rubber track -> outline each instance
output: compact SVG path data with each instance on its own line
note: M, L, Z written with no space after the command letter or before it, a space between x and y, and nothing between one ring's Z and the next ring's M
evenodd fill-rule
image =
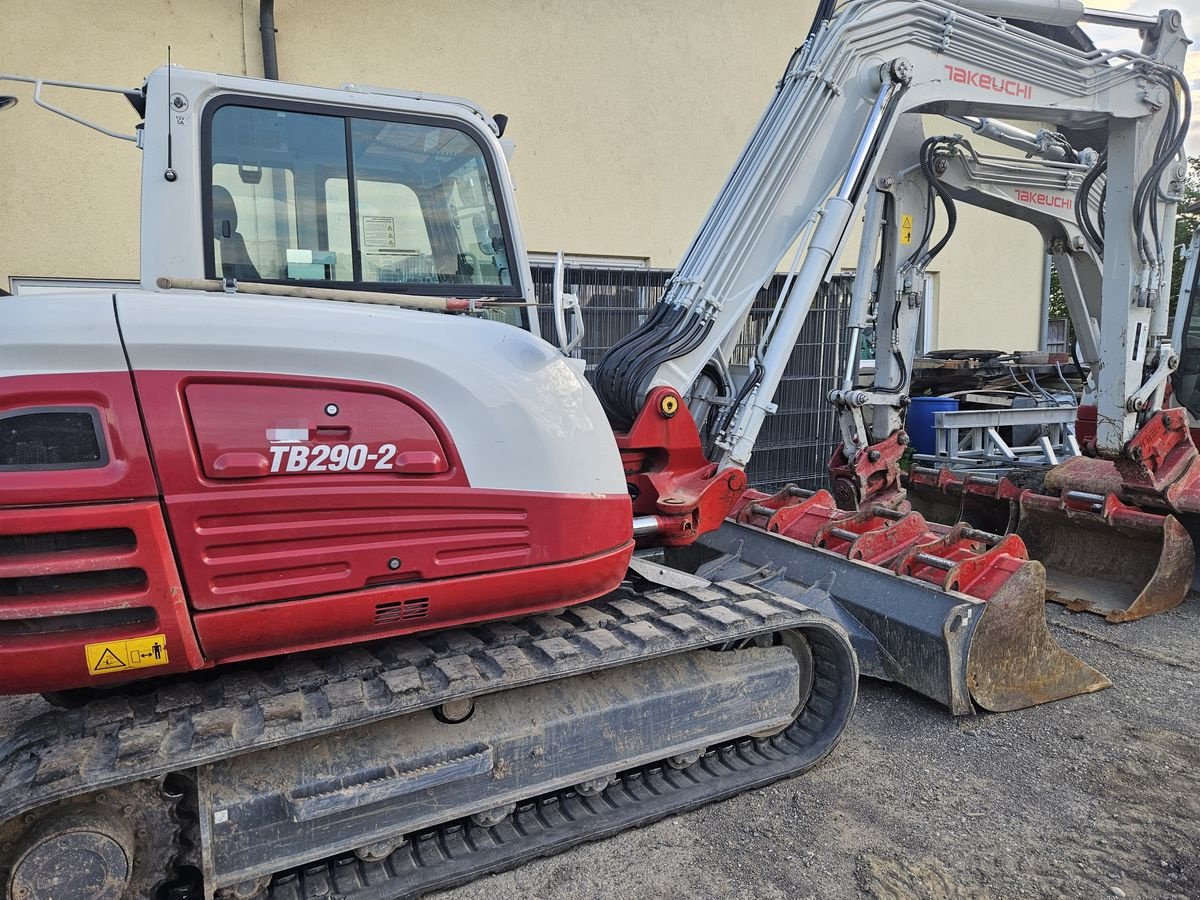
M485 874L513 868L533 858L557 853L583 842L600 839L809 770L834 750L855 700L857 675L852 662L817 631L807 633L813 651L816 676L812 700L800 718L781 734L768 739L742 739L710 749L701 760L681 771L659 763L627 772L599 796L585 797L570 789L520 805L512 818L490 829L465 820L417 834L384 861L364 862L350 854L276 875L266 897L270 900L404 900L458 885Z
M641 593L629 583L603 598L553 615L541 615L291 657L270 667L225 667L207 675L167 683L144 695L106 698L76 710L56 710L28 720L0 745L0 822L59 798L183 770L221 759L351 728L469 696L504 690L742 639L756 634L830 622L802 603L733 581L685 590L650 585Z

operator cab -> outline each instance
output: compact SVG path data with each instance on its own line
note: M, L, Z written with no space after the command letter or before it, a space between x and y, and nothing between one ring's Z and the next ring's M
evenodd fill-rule
M494 120L465 100L355 88L334 90L168 68L152 73L147 88L143 222L165 223L143 232L143 286L149 288L162 275L461 298L532 299L532 286L513 203L511 181ZM164 231L189 236L183 218L194 212L196 253L165 245ZM524 328L533 325L522 308L515 306L487 314ZM198 178L187 179L180 159L198 160ZM171 143L148 139L167 127L171 130Z

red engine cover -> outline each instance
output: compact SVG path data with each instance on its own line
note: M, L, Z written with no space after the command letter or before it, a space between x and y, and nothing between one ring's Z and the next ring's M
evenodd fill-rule
M220 373L137 372L133 384L127 372L0 379L0 411L57 407L92 410L105 457L82 466L0 472L0 694L108 685L240 659L273 655L563 607L603 594L620 584L633 549L630 501L626 495L567 495L472 488L451 437L433 412L404 391L353 382Z
M617 586L632 551L630 503L627 497L484 490L470 485L451 437L433 412L414 396L384 386L320 379L233 374L138 372L136 377L179 561L203 648L219 658L244 657L497 617L580 602ZM388 611L406 603L404 620Z
M20 463L0 471L0 694L44 692L87 686L104 687L143 676L194 669L203 665L169 542L129 372L8 377L0 379L0 417L82 411L91 416L101 458L72 465L59 462L39 462L39 449L27 445ZM127 640L158 639L160 655L143 668L121 652ZM88 646L97 647L95 664L89 663ZM119 652L102 658L105 648Z
M23 471L7 470L0 474L0 508L65 503L82 503L156 497L158 493L144 438L129 372L103 372L99 373L0 377L0 415L13 411L64 408L94 409L98 416L105 457L103 465L62 468L33 468Z

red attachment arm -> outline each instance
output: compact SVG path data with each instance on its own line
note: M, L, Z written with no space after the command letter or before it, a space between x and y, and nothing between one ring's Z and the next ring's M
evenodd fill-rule
M1146 508L1188 513L1200 512L1200 459L1184 409L1161 410L1148 420L1124 449L1119 459L1073 457L1051 471L1046 478L1046 485L1051 491L1065 495L1069 490L1100 495L1115 494L1124 502Z
M1198 453L1190 433L1186 411L1181 409L1160 411L1146 422L1126 447L1124 457L1115 463L1124 483L1126 495L1136 501L1142 495L1165 496L1173 508L1182 494L1195 492L1193 486L1197 479L1196 464Z
M990 599L1029 556L1021 537L1014 534L1008 535L990 547L971 536L969 526L960 522L938 541L914 548L901 559L895 570L902 575L907 575L985 600Z
M839 444L827 466L834 482L834 492L840 507L844 509L854 509L879 505L895 507L904 501L905 492L900 483L900 461L908 445L907 435L902 430L860 452L848 453L844 444Z
M678 393L671 388L661 387L651 391L642 410L627 433L616 435L636 517L653 516L658 520L658 534L638 539L641 545L680 546L691 544L699 535L718 529L748 486L745 473L739 468L720 469L705 457L698 429Z

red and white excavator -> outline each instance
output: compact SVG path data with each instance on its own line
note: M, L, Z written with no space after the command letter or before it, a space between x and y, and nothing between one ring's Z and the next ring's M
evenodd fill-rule
M1014 538L996 543L964 526L907 543L896 575L897 534L863 518L916 520L886 508L824 523L822 540L804 541L792 526L830 495L748 496L744 469L812 299L845 248L857 213L874 207L892 260L929 249L895 228L878 180L918 114L1053 122L1061 135L1094 134L1108 172L1099 356L1128 362L1099 370L1099 403L1122 403L1149 355L1165 348L1161 286L1171 266L1154 247L1173 211L1167 167L1183 117L1178 75L1187 41L1177 12L1148 22L1140 51L1097 52L1077 28L1100 17L1073 0L856 0L822 9L658 306L599 365L592 384L565 354L571 298L555 293L560 349L539 337L532 282L498 121L467 100L366 87L328 89L163 67L137 91L26 78L39 106L53 87L124 92L141 121L126 138L142 152L141 287L0 300L0 692L46 694L64 707L21 724L0 746L0 883L11 898L378 898L416 895L810 769L834 749L854 705L858 672L898 681L962 713L1013 709L1108 686L1108 679L1054 644L1044 620L1044 570ZM782 264L787 286L749 367L730 363L756 291ZM901 266L882 266L879 316L906 303ZM864 484L892 450L865 445L845 461ZM1104 411L1101 449L1137 419Z

